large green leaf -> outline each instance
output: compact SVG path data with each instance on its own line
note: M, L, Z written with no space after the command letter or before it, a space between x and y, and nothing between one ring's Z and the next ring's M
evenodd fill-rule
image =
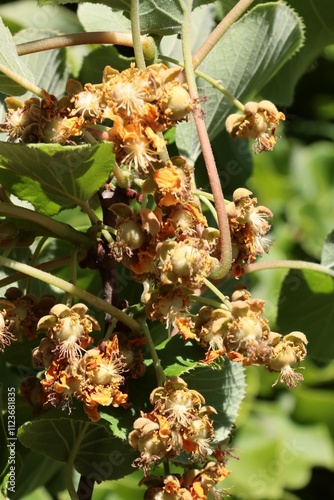
M108 31L131 32L131 24L129 19L120 11L114 10L106 5L100 4L96 4L89 2L84 2L78 6L77 14L80 21L86 32L87 31Z
M190 342L185 343L184 339L180 335L176 335L164 342L160 345L156 347L161 364L167 377L174 376L183 376L181 375L202 365L200 361L204 359L205 353L203 349L197 344L193 344Z
M113 164L112 143L103 143L95 145L71 146L62 146L58 144L20 144L0 143L0 182L7 190L20 198L31 202L37 210L46 215L54 215L63 209L80 205L94 194L107 179L112 170Z
M63 32L70 33L81 31L82 29L75 13L64 7L59 6L57 7L48 6L42 7L38 6L36 0L21 0L17 1L13 1L0 5L0 15L5 21L6 25L8 20L10 23L14 23L22 29L26 27L37 29L43 29L46 27L51 30L58 30Z
M117 479L131 472L131 462L138 455L127 442L115 437L103 426L90 423L83 419L62 417L58 418L45 416L47 418L27 422L18 429L18 438L23 445L60 462L67 462L71 453L75 450L74 466L79 473L93 478L99 482L110 478Z
M183 4L178 0L168 0L168 3L164 0L141 0L139 5L140 9L140 26L142 34L155 34L161 36L168 35L181 32L183 17ZM131 4L131 0L94 0L90 3L95 4L102 4L109 7L116 12L118 10L126 12L128 18ZM109 13L102 7L98 5L97 8L106 13L107 17L111 22L109 27L104 28L111 31L116 22L123 22L118 14ZM49 4L56 5L68 3L68 0L39 0L39 5L45 5ZM194 8L213 2L209 0L198 0L194 2ZM75 0L69 3L85 3L80 0ZM103 27L99 27L99 30L103 30ZM104 21L101 26L104 26Z
M224 440L230 432L232 427L236 420L240 406L245 394L245 380L244 369L242 365L238 363L233 363L226 359L221 369L213 369L209 367L200 368L187 374L183 377L186 381L190 389L194 389L198 391L204 396L206 405L212 406L218 411L217 415L211 413L210 417L214 420L215 436L218 441Z
M319 272L309 271L290 270L282 285L279 300L279 307L278 311L277 322L280 333L286 334L295 330L304 332L308 339L308 355L315 360L323 362L328 362L334 358L334 338L333 334L334 314L334 279Z
M331 0L295 0L290 4L302 18L306 31L306 40L304 45L298 54L281 69L263 90L263 94L269 99L278 104L288 106L292 104L296 85L301 76L310 68L313 62L321 53L324 47L334 43L334 2ZM238 0L224 0L224 9L226 13L236 4ZM256 0L256 3L264 4L267 0Z
M300 47L303 41L303 32L301 20L293 10L285 4L278 2L257 6L231 27L199 67L201 71L220 81L229 92L242 101L248 100L258 94L265 85ZM230 101L203 79L198 79L198 86L200 95L208 100L202 104L209 136L212 141L224 127L226 118L233 110L233 106ZM194 162L199 155L200 149L195 126L193 120L186 123L182 123L177 127L176 142L182 154Z
M0 64L12 72L30 82L30 83L34 83L34 79L32 74L17 54L16 47L11 34L7 27L4 24L0 17L0 35L1 43ZM0 92L11 95L21 95L25 93L26 89L2 73L0 73Z
M49 93L61 98L65 93L66 82L69 76L69 72L66 66L66 53L65 49L57 49L30 54L21 56L21 60L25 63L34 76L36 85L44 89ZM14 39L17 44L55 36L60 33L49 29L40 29L28 28L21 31L15 35ZM25 99L32 96L31 92L28 92L20 98Z

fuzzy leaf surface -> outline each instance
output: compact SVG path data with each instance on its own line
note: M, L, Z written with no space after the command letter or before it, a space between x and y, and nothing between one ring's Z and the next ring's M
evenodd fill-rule
M244 369L242 365L238 363L234 363L226 359L221 369L213 369L207 366L196 370L187 374L183 377L188 384L189 389L194 389L201 393L205 399L205 404L214 407L218 413L209 415L214 420L215 436L218 441L224 440L228 435L237 417L240 405L245 395L245 378Z
M301 47L303 40L303 30L301 20L295 12L285 4L277 2L257 6L232 26L209 54L200 66L199 70L217 80L221 81L223 86L233 95L242 101L246 101L257 95L264 86L293 55ZM198 79L198 85L199 95L206 98L206 102L202 102L202 108L205 114L205 119L210 139L213 140L224 128L226 118L234 108L230 101L203 79ZM194 120L177 125L176 142L181 154L185 156L193 162L197 159L200 149Z
M0 64L4 66L21 77L34 84L34 76L17 54L16 47L9 29L5 25L0 17L0 35L1 43ZM12 95L21 95L25 93L26 89L2 73L0 73L0 91L5 94Z
M107 179L112 169L113 164L112 143L102 143L97 145L69 146L62 146L58 144L20 144L0 143L0 182L7 190L21 199L30 201L39 212L46 215L54 215L63 209L76 206L89 199Z
M69 76L69 72L66 66L66 53L65 49L55 49L21 56L21 60L25 63L34 76L36 85L44 89L49 93L54 95L59 98L65 94L65 88L66 82ZM28 28L21 31L15 35L14 40L18 44L59 35L59 32L47 29L40 29ZM27 92L20 98L24 100L32 96L32 92Z
M117 479L131 472L131 458L137 456L127 442L115 437L103 427L83 420L63 417L59 418L45 418L41 420L30 421L21 426L18 431L18 438L23 445L51 458L66 463L73 447L77 448L74 464L77 471L81 474L87 475L96 474L97 480L105 480L109 478Z
M295 57L284 66L263 90L263 95L277 104L288 106L292 104L296 85L298 81L305 72L309 70L314 60L321 54L324 47L334 43L334 4L332 0L295 0L290 4L302 18L306 33L306 40L301 49ZM237 2L237 0L224 0L224 9L227 13ZM265 4L266 0L256 0L256 3Z
M167 2L164 0L140 0L139 11L140 28L142 34L155 34L160 36L171 35L177 33L181 33L181 29L183 20L183 12L182 3L178 0L170 0ZM131 5L131 0L92 0L91 4L104 4L102 5L95 5L97 12L105 12L104 5L110 8L114 11L123 11L128 19ZM68 2L68 0L39 0L39 5L58 5L66 3L76 3L80 4L85 2L80 0L76 0ZM126 23L117 15L115 17L112 13L108 13L108 19L112 19L111 27L116 22ZM194 8L210 3L213 3L208 0L198 0L194 2ZM99 30L104 30L100 26ZM114 29L109 27L108 30Z

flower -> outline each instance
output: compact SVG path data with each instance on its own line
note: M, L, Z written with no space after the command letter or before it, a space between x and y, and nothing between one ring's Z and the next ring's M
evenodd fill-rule
M272 241L265 237L271 226L267 219L272 217L272 213L267 207L261 206L257 206L257 199L251 197L252 192L244 188L237 188L233 194L233 202L227 206L227 213L229 219L233 253L232 275L236 277L243 275L245 267L253 262L257 257L262 255L268 251Z
M134 422L134 429L129 436L130 445L141 452L141 456L132 465L142 467L147 475L151 465L164 458L169 460L179 455L183 451L190 453L195 457L205 458L212 450L210 442L213 437L213 427L212 420L208 417L209 413L215 412L214 408L207 406L203 406L204 400L203 396L197 391L188 389L187 384L180 377L169 377L163 387L156 388L150 395L150 402L154 405L154 409L148 413L141 413L141 417Z
M50 310L50 314L41 318L38 323L37 329L47 329L47 335L55 344L55 349L60 359L65 359L71 362L82 356L82 352L93 340L89 334L94 330L101 330L98 322L92 317L85 314L88 309L86 305L79 303L70 308L63 304L57 304Z
M10 330L11 325L7 318L6 320L7 312L4 308L0 313L0 351L3 352L5 348L5 347L10 345L12 341L16 340L14 335L13 334Z
M266 368L270 371L280 372L279 380L285 384L288 388L295 387L300 381L304 380L302 374L294 372L293 365L298 364L306 357L306 346L308 342L306 337L302 332L294 331L282 338L282 336L273 332L270 339L272 344L272 352L266 364ZM274 384L275 385L277 383L278 379Z
M234 138L237 136L243 139L255 139L254 148L256 153L264 151L271 151L274 147L277 141L275 134L276 128L280 120L285 120L285 115L277 110L276 106L269 101L265 100L258 103L251 101L245 104L243 114L233 114L229 115L225 123L226 131Z

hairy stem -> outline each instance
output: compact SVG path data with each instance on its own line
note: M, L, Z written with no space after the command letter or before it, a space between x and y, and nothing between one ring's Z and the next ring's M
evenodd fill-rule
M193 101L197 102L194 114L197 131L201 146L204 160L207 170L210 184L215 203L219 224L221 253L219 266L214 271L212 275L213 279L219 279L224 277L230 270L232 259L232 249L228 218L225 206L225 202L215 161L206 127L198 101L198 94L194 71L192 62L190 32L192 0L188 0L184 15L184 20L182 30L182 43L185 72L190 95Z
M119 309L115 307L98 297L85 290L41 270L20 262L0 256L0 265L4 266L32 277L56 287L75 296L76 296L95 307L106 313L107 313L116 318L127 326L136 333L141 333L142 329L138 322Z
M293 269L308 270L320 272L334 278L334 270L320 264L311 262L294 260L283 260L281 261L272 261L260 262L251 264L245 268L245 273L249 273L262 270L276 269L280 269L286 268Z
M85 33L66 34L20 44L16 45L18 56L49 50L62 48L75 45L94 44L114 44L132 47L133 45L132 37L130 33L108 32L89 32ZM141 37L141 43L148 37Z
M3 73L22 87L29 91L30 91L41 98L43 98L44 97L42 89L20 75L19 75L14 71L10 70L9 68L2 64L0 64L0 73Z
M142 47L141 40L140 30L139 9L139 0L131 0L130 18L131 20L131 31L133 40L133 44L135 56L136 64L139 69L144 70L146 69L146 65Z
M253 2L255 0L239 0L239 2L233 7L209 36L193 57L193 65L195 69L197 68L221 38L226 32L239 18L245 11Z
M62 267L66 265L70 262L70 256L65 256L34 266L37 269L44 271L53 270L57 268ZM26 274L19 272L9 275L0 281L0 290L5 287L11 284L21 280L26 277Z
M39 241L34 251L30 260L30 263L34 268L37 261L42 248L48 239L48 237L42 237ZM27 296L30 292L31 284L31 279L29 276L27 279L26 292Z
M49 217L32 210L17 206L10 203L0 203L0 215L8 217L12 217L16 219L28 221L35 223L49 231L51 235L70 242L77 246L88 249L95 243L89 237L73 228L69 225L58 221L56 221Z
M147 343L151 356L155 370L157 379L158 386L163 386L165 381L166 381L166 377L164 372L162 368L149 330L145 319L137 319L142 328L142 330L146 339Z
M204 277L203 284L214 293L228 309L230 309L230 303L227 297L223 294L220 291L211 281L205 278Z

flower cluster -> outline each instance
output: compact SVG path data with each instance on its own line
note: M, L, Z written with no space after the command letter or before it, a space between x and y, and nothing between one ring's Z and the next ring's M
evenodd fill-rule
M270 225L266 219L273 217L271 212L266 206L257 206L257 199L251 197L252 192L244 188L237 188L233 194L233 201L227 207L227 211L230 227L233 256L233 263L231 272L234 277L238 277L244 273L244 268L256 260L256 258L268 252L271 241L265 237L266 233L270 230Z
M218 500L222 498L222 491L215 486L224 480L230 472L225 467L224 462L211 460L201 468L189 468L183 475L177 474L171 474L163 477L159 477L152 475L148 477L144 477L140 483L148 486L144 496L144 500L159 500L166 497L170 500L207 500L207 498L212 498Z
M258 103L251 101L245 104L243 114L236 113L229 115L225 124L227 132L234 138L238 136L242 139L255 139L254 145L254 149L256 153L264 151L271 151L274 147L277 141L275 134L277 126L280 120L285 120L285 115L277 110L276 106L270 101L264 100Z
M38 298L31 294L23 295L22 291L15 287L9 287L5 293L4 297L0 297L1 325L2 323L0 346L10 345L10 341L22 341L24 337L30 340L36 339L36 331L38 322L41 316L46 313L55 302L54 296L50 295L44 295Z
M147 476L151 467L161 461L174 461L183 452L191 456L191 461L195 460L202 466L194 469L191 465L182 477L170 475L163 478L157 478L150 476L142 481L149 487L144 498L160 499L164 493L169 494L171 499L191 498L206 499L208 491L227 476L228 472L225 467L225 455L219 447L215 449L214 444L213 421L208 417L211 412L216 413L215 408L208 406L204 406L204 398L199 392L189 389L184 380L178 377L169 377L163 387L159 387L151 393L150 402L154 405L154 409L148 413L143 413L134 423L134 429L129 436L130 445L140 452L140 457L134 461L134 465L142 468Z
M43 99L31 98L23 102L16 98L6 97L7 113L1 130L6 131L10 140L19 140L26 143L51 142L62 144L71 144L82 139L86 131L95 132L90 128L107 120L112 120L113 125L102 138L113 142L117 163L134 168L140 176L151 170L152 164L160 162L159 156L165 147L165 142L160 133L174 126L177 122L186 118L192 108L192 103L185 85L178 78L182 68L169 69L164 64L155 64L142 71L133 66L121 72L108 66L105 68L101 83L94 85L88 82L84 87L76 80L69 80L66 87L67 95L59 99L44 92Z
M279 379L289 387L295 387L303 378L300 373L296 373L293 367L305 358L307 340L305 335L300 332L293 332L285 336L270 331L268 322L263 316L265 301L258 299L252 299L248 290L244 286L240 286L233 292L230 303L223 308L212 309L208 306L202 307L195 317L184 317L176 319L176 325L185 339L194 339L207 350L205 362L211 363L224 354L232 361L241 362L245 365L262 365L271 372L280 372Z
M33 360L35 368L45 370L42 380L32 377L24 381L21 387L21 392L34 408L36 413L51 405L57 407L70 403L72 397L83 402L85 411L92 421L97 421L100 417L98 406L129 407L128 396L119 389L125 384L125 374L132 378L137 378L143 375L144 371L143 361L140 351L142 339L129 339L120 333L114 335L111 340L100 341L97 347L93 346L94 340L91 333L100 330L100 326L94 318L86 314L88 309L85 305L79 303L70 308L63 304L57 304L51 309L49 314L40 319L37 326L38 331L46 330L46 336L41 340L40 345L33 351Z

